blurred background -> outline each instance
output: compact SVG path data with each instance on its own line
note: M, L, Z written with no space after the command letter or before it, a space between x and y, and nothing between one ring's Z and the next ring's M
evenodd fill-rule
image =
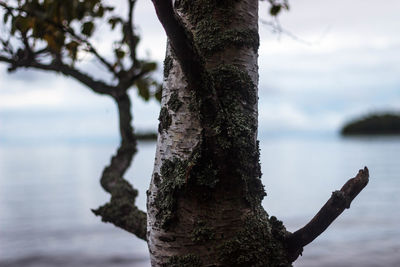
M260 23L261 46L259 52L260 81L259 86L259 133L263 179L268 194L263 203L270 215L274 215L284 222L289 231L294 231L309 221L330 196L331 192L338 189L362 167L368 166L370 170L370 183L354 201L350 210L346 210L318 239L308 246L293 266L400 266L400 136L341 137L340 128L352 119L370 114L389 112L400 114L400 2L393 0L379 2L367 0L337 1L298 0L291 2L291 11L280 14L279 21L284 30L280 35L269 26ZM107 202L109 197L101 188L98 181L103 169L119 144L116 108L111 100L93 93L74 81L60 75L29 70L20 70L12 74L6 73L6 67L3 63L0 67L0 266L149 266L147 247L145 243L111 225L102 223L89 210ZM165 54L166 37L156 18L150 1L138 0L135 20L142 38L139 50L140 55L162 62ZM140 142L138 153L126 177L140 190L138 205L144 210L155 153L155 142ZM134 125L139 131L156 131L158 123L159 104L155 101L143 102L132 89ZM101 77L103 71L89 57L86 70ZM267 3L260 2L260 18L269 20ZM96 40L106 54L110 49L103 41L105 36L99 35ZM162 80L162 68L157 74Z

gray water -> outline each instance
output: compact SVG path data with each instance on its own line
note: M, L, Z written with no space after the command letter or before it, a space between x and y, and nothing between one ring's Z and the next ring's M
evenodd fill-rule
M113 266L119 267L132 266L149 266L146 244L112 225L103 223L89 211L108 201L108 196L99 186L98 179L104 166L115 149L117 141L59 141L48 142L0 142L0 266L20 267ZM370 183L353 202L350 210L346 210L322 235L305 249L302 257L296 262L294 266L352 266L356 267L389 266L400 266L400 138L355 139L325 138L266 137L261 139L261 159L264 183L268 194L263 203L269 213L283 220L289 231L293 231L308 222L330 196L331 192L340 188L348 178L354 177L358 170L366 165L370 170ZM139 152L127 177L140 191L138 205L145 209L145 194L151 173L155 150L155 143L140 143Z

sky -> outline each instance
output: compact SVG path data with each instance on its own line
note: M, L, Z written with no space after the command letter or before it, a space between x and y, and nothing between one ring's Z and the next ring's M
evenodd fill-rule
M314 133L337 133L342 125L351 119L373 112L400 111L400 2L395 0L378 1L360 0L345 1L341 0L297 0L291 2L291 10L280 15L279 20L285 32L280 34L274 33L271 27L260 23L260 33L261 43L259 51L259 130L261 134ZM29 140L46 140L62 138L78 138L92 140L112 138L117 136L117 119L116 108L111 99L95 94L75 81L66 77L39 71L21 70L12 74L7 73L5 64L0 64L0 138L7 141ZM135 21L142 38L139 48L139 54L144 58L150 58L162 63L165 53L166 36L156 17L150 0L139 0L135 13ZM141 131L157 129L159 106L154 100L146 103L137 98L135 90L131 90L133 102L134 126ZM107 55L111 51L104 24L95 39L100 51ZM90 57L84 57L82 63L85 70L96 76L105 76L104 70L98 67ZM260 1L260 19L269 20L267 3ZM123 4L116 11L124 11ZM157 75L161 78L161 69Z

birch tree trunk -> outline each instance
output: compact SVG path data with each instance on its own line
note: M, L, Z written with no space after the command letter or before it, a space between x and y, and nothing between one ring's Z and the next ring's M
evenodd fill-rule
M367 184L369 175L366 167L340 189L336 191L309 223L294 233L287 232L283 224L274 217L269 217L260 204L265 194L261 179L257 133L258 72L257 53L259 44L258 27L258 0L152 0L159 18L169 38L164 67L164 79L158 139L154 170L148 194L147 211L147 240L153 266L290 266L302 252L303 248L325 230L345 209L350 207L350 203ZM276 2L270 1L275 9Z
M261 206L261 200L265 194L260 179L259 153L257 139L257 92L258 76L257 53L259 43L258 28L258 0L224 1L204 0L202 1L175 1L174 8L182 20L185 28L189 30L205 68L204 73L199 74L204 81L195 86L188 84L188 80L170 45L168 45L165 62L163 91L160 116L159 135L153 176L148 194L148 204L147 237L151 258L152 266L237 266L247 264L266 266L274 266L273 261L285 265L284 254L279 238L285 231L277 222L278 227L273 228Z

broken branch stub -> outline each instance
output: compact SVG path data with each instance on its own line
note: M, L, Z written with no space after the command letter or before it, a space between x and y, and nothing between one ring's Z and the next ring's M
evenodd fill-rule
M346 209L350 208L350 205L353 200L363 189L368 184L369 178L369 172L367 166L361 169L355 177L350 179L343 185L341 189L333 192L330 198L320 210L312 219L311 221L302 228L287 236L286 242L290 259L292 262L296 260L298 256L302 254L303 247L310 243L328 228L329 225Z

